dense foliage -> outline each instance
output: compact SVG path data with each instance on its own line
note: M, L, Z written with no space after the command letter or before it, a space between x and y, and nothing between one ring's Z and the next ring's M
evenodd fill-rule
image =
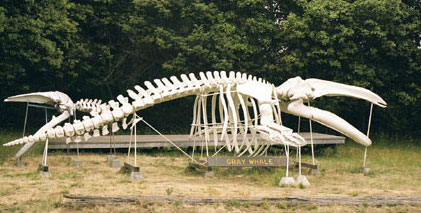
M278 85L288 78L299 75L305 78L313 77L361 86L373 90L384 98L389 104L387 109L375 109L374 126L376 131L391 135L416 134L421 133L417 128L421 123L421 43L421 3L417 0L402 1L398 0L297 0L267 1L261 0L221 1L119 0L38 0L1 0L0 8L0 98L27 92L58 90L69 94L74 100L87 97L108 100L141 82L159 77L210 70L233 70L258 75ZM366 129L369 105L361 101L352 101L339 98L323 98L315 103L319 107L338 113L362 130ZM191 106L183 107L183 103L191 104L191 99L161 106L161 111L169 115L164 117L150 109L151 120L164 123L162 128L167 131L176 131L188 128ZM24 105L0 103L2 127L19 129L23 121ZM167 113L171 109L177 109L180 113ZM168 119L178 124L169 124Z

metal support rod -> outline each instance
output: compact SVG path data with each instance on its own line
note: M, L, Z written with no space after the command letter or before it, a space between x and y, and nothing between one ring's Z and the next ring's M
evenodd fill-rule
M369 137L371 125L372 115L373 107L373 103L371 103L370 111L369 120L368 124L367 137Z
M110 155L112 155L112 138L110 134L109 140L110 138L109 142L111 143L109 143L110 147ZM111 131L112 133L112 130Z
M29 102L27 102L26 111L24 123L23 134L22 138L23 136L24 138L25 134L27 121L28 110L29 106Z
M137 166L137 122L135 122L134 131L134 166ZM135 115L135 120L138 117L136 113Z
M191 157L193 156L188 155L184 150L183 150L173 142L164 135L157 130L151 125L142 118L141 121L143 122L153 130L156 132L170 143L185 155L191 159L193 161L197 163L199 163Z
M302 146L298 145L297 150L299 154L298 153L299 157L298 161L299 163L299 175L300 177L302 173L301 172L301 147Z
M116 155L116 148L115 141L114 132L112 132L113 149L114 153L113 155Z
M81 158L80 157L79 150L79 142L76 142L77 155L77 159Z
M301 119L301 116L298 117L298 122L297 133L300 134ZM299 155L297 151L296 156L296 160L299 160Z
M133 131L132 127L130 133L129 145L128 149L127 162L130 163L130 154L131 146Z
M309 119L310 133L311 146L312 156L312 164L315 165L314 150L313 136L312 127L312 123L311 119ZM308 105L310 108L310 101L308 101Z
M45 144L43 159L43 165L46 166L47 166L47 162L48 148L48 139L47 137Z
M370 112L368 124L367 135L367 137L369 137L371 125L372 113L373 107L373 103L371 103ZM367 167L366 166L367 149L367 148L366 146L365 149L363 163L363 168Z
M301 117L301 116L298 117L298 123L297 132L299 135L300 131Z
M286 156L287 160L286 175L286 177L288 177L289 169L289 146L288 145L284 145L285 149Z
M49 109L57 109L55 108L50 106L40 105L38 104L28 103L28 106L36 108Z
M192 155L192 163L193 161L195 152L196 144L196 136L193 140L193 144Z
M364 155L363 164L363 168L367 167L366 166L366 162L367 152L367 147L365 147Z

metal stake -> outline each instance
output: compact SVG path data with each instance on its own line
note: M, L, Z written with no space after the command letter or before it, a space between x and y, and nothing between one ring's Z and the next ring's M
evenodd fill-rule
M26 111L24 123L23 134L22 138L23 136L24 138L25 134L27 121L28 110L29 106L29 102L27 102Z
M368 124L367 137L369 137L371 125L372 113L373 107L373 103L371 103L370 111L369 120ZM363 162L363 168L365 168L366 164L367 151L367 147L365 147L364 157Z
M312 164L315 165L314 152L313 136L312 129L312 123L311 119L309 119L310 131L311 146L312 156ZM310 108L310 101L308 101L308 105Z

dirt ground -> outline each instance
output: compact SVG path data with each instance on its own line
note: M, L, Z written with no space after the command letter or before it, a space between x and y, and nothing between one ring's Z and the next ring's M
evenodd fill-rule
M354 155L361 155L360 151L348 146L345 150L340 150L339 157L335 155L330 155L319 158L317 162L320 166L321 176L306 175L312 185L305 187L296 186L282 187L278 186L279 180L284 174L284 169L253 169L249 168L237 169L222 168L216 169L214 178L205 178L202 172L185 173L185 169L189 161L186 157L179 155L161 155L139 154L137 161L144 179L137 181L131 180L128 175L118 173L120 168L111 168L106 161L107 155L94 153L81 153L82 166L74 166L71 160L75 158L74 153L69 156L61 152L51 153L48 158L48 163L52 176L48 179L42 177L36 169L42 156L34 156L24 159L29 164L25 166L15 166L12 159L0 166L0 212L72 212L76 211L95 212L101 211L118 212L140 211L155 212L223 212L227 211L240 212L248 211L253 212L259 211L276 212L282 211L311 212L421 212L421 206L400 205L386 206L372 206L368 205L354 206L306 206L264 205L257 206L240 204L191 205L180 203L171 204L160 202L153 204L140 203L134 204L85 206L65 205L72 200L64 199L62 194L76 194L106 196L123 196L132 195L143 196L164 195L186 197L214 197L227 198L240 197L244 198L261 197L305 196L346 196L351 197L375 195L421 195L421 164L417 152L406 154L403 160L398 151L391 154L373 153L370 158L383 160L368 161L372 171L367 175L359 173L360 161L354 161ZM123 154L117 154L117 159L124 163L127 156ZM297 178L297 171L293 171L291 175ZM305 156L305 161L309 162L309 156ZM386 153L391 151L382 150Z

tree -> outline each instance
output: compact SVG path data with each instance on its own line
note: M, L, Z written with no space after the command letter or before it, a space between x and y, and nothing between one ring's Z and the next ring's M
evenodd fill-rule
M419 6L415 7L406 4L398 0L378 0L336 1L317 0L313 1L300 1L303 13L291 13L286 20L281 22L283 42L282 46L287 47L279 59L281 70L292 76L315 77L361 86L376 92L386 99L390 107L385 111L387 115L381 119L380 127L402 131L406 130L415 131L414 124L420 124L420 76L421 72L420 67L419 31L420 27ZM342 109L349 119L353 120L352 112L359 110L356 103ZM340 110L339 104L335 102L327 108Z
M4 98L11 95L30 92L54 90L66 90L74 85L80 72L83 72L83 59L89 55L84 46L77 37L78 27L78 23L68 17L68 10L74 5L69 3L65 0L51 1L13 1L5 0L0 2L0 15L1 19L0 40L0 88L0 96ZM14 119L6 119L5 126ZM3 106L0 110L3 111Z

